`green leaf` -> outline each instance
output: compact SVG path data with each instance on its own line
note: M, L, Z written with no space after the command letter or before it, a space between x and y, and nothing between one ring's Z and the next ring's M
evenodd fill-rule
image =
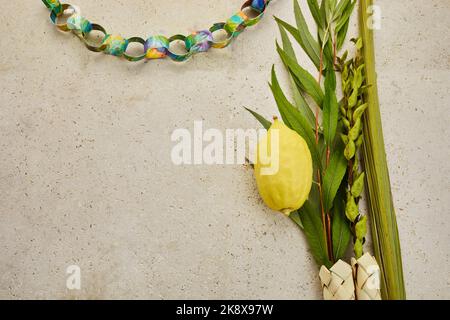
M294 7L298 29L288 23L276 17L275 18L278 25L283 28L291 34L299 44L317 68L318 70L320 67L320 47L316 40L312 36L309 30L305 20L298 5L298 3L294 2L295 7Z
M353 120L355 121L361 118L362 115L367 108L369 104L365 103L356 108L353 114Z
M357 172L358 172L360 165L359 157L358 154L355 154L355 156L353 160L353 167L352 169L354 173L354 175L355 177Z
M327 212L331 209L338 190L341 184L346 172L347 168L347 162L343 154L342 144L338 144L339 147L335 149L331 156L329 164L325 172L325 175L323 181L323 198L325 210Z
M299 44L302 42L302 41L299 30L290 24L282 20L275 16L275 20L280 28L282 28L289 32L295 39Z
M363 245L361 240L360 239L356 239L354 244L354 248L355 258L358 259L362 256L363 252Z
M359 137L361 130L361 119L357 119L353 126L350 130L348 135L349 139L350 139L354 141Z
M320 47L317 41L312 37L305 19L302 13L299 5L297 0L294 3L294 13L296 21L298 31L303 42L299 43L305 52L310 58L313 62L319 71L320 65Z
M291 42L288 35L286 30L284 26L280 23L278 23L278 25L282 41L283 47L283 48L288 55L294 60L297 61L296 55Z
M313 98L316 103L320 106L322 105L324 97L323 92L318 83L310 73L304 69L283 50L277 42L277 50L281 58L284 63L288 68L290 72L296 81L297 85L304 91Z
M336 57L341 60L339 61L343 64L345 64L345 63L347 60L348 54L348 50L346 50L341 57L342 58Z
M335 18L337 18L341 17L344 12L344 11L347 7L350 2L350 0L341 0L337 6L335 12Z
M356 150L356 148L355 144L353 140L349 140L349 141L345 148L344 153L345 156L347 160L349 160L353 158L355 154Z
M347 199L345 211L346 217L353 223L359 214L359 210L354 198L351 194L348 194Z
M352 2L345 0L342 2L347 2L346 6L342 5L342 7L338 8L339 12L336 16L337 20L337 23L335 27L335 31L334 31L337 36L336 43L337 50L340 50L342 47L346 38L349 26L351 14L352 14L356 3L356 0Z
M350 20L347 20L347 21L339 31L337 34L336 41L336 47L338 51L341 49L343 45L348 32L349 24Z
M364 64L362 64L356 69L354 77L352 83L352 87L355 91L357 89L359 90L363 82L364 78L362 72L364 68Z
M288 100L284 94L279 84L275 71L274 66L272 69L272 82L270 86L272 91L280 113L282 117L285 124L290 128L295 131L304 138L310 150L314 164L320 168L322 168L321 159L315 142L315 138L314 133L307 121L302 115Z
M311 13L319 29L323 29L325 25L325 22L323 17L319 6L317 0L307 0L308 5Z
M292 81L292 85L293 97L296 109L300 111L300 112L305 118L309 124L311 128L311 129L315 130L315 116L304 97L298 89L293 79L291 79Z
M285 124L290 128L295 131L304 138L307 143L311 153L314 165L320 169L322 168L321 158L316 145L314 133L304 117L301 114L287 99L282 91L275 74L274 69L272 72L272 81L271 88L279 110Z
M327 22L331 22L333 18L334 14L335 7L336 3L336 0L322 0L325 1L325 10L326 14Z
M264 128L268 130L272 124L271 122L267 120L262 116L256 112L251 110L251 109L244 107L247 111L251 113L263 126Z
M324 60L328 65L333 66L334 58L334 52L333 48L332 39L333 38L329 37L327 42L324 48L323 54L324 56Z
M349 245L352 235L350 226L348 221L345 216L345 208L344 206L345 202L343 197L339 195L343 195L341 191L336 198L334 202L333 212L332 217L332 233L333 253L335 260L342 258L345 254ZM344 192L343 196L345 196Z
M358 38L356 42L355 43L356 46L358 50L361 50L363 46L363 42L362 38Z
M346 129L347 128L349 131L350 127L350 122L345 118L343 118L341 119Z
M363 171L354 182L351 188L351 193L353 197L358 198L361 194L363 190L364 185L364 181L365 175Z
M315 128L315 117L312 111L307 102L300 91L297 87L295 81L292 77L292 75L290 75L292 86L293 97L296 108L303 114L310 124L311 128ZM282 40L283 48L288 55L293 59L297 61L296 55L291 42L287 33L284 27L279 23L279 27Z
M327 250L326 240L324 237L323 227L319 211L313 210L309 199L300 210L300 215L304 228L304 232L311 251L316 261L319 266L324 265L328 268L330 268L332 264L328 259Z
M323 108L323 129L325 138L328 146L331 146L335 138L338 120L339 111L339 107L335 92L336 86L336 82L335 75L333 70L328 70L326 79L325 80L325 94Z
M348 144L349 140L348 136L344 134L341 134L341 140L342 140L344 144Z
M291 212L289 216L291 219L292 220L302 229L304 229L304 227L300 217L300 215L298 211L294 211L292 212Z
M326 14L325 1L323 0L321 0L320 7L320 13L322 17L324 20L324 26L326 25L327 21L325 21Z
M355 232L356 238L361 239L362 239L366 236L367 232L367 216L362 216L360 220L356 223L355 228Z
M311 108L306 100L298 89L295 85L295 82L294 84L295 89L293 87L294 92L293 97L294 95L294 101L296 104L297 108L305 117L313 130L315 130L315 116ZM318 132L321 132L320 128Z
M318 32L319 37L319 41L321 45L329 40L329 32L326 32L326 30L321 30L321 28Z
M330 0L330 6L332 10L330 10L334 12L336 8L337 2L337 0Z
M326 76L325 83L325 87L329 86L327 87L331 90L329 91L335 92L336 90L336 75L334 70L328 70ZM337 100L336 103L339 107Z
M356 2L356 0L355 0L346 7L343 13L336 23L335 32L336 33L338 33L344 26L349 20L351 15L352 15Z
M355 147L357 148L361 148L360 147L362 144L364 140L364 136L365 135L361 134L358 139L355 143Z
M352 108L356 105L358 98L358 89L353 89L351 94L348 100L348 108Z

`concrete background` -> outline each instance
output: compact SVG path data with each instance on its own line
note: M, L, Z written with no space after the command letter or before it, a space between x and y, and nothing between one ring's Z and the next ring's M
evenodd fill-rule
M316 269L301 233L288 219L265 208L257 195L251 169L245 166L175 166L170 162L171 134L176 127L192 129L194 120L204 120L205 127L222 129L259 127L256 121L241 108L250 105L268 117L275 113L275 105L267 85L271 64L281 67L273 45L278 33L272 14L293 22L292 0L274 0L264 21L244 34L229 48L197 56L186 64L175 64L168 60L135 64L86 50L74 36L56 31L49 22L47 11L40 1L13 2L2 0L0 73L0 299L51 298L246 298L315 299L321 297ZM388 158L402 244L408 298L450 298L449 138L450 58L450 3L445 0L421 1L399 1L379 0L382 11L382 29L376 33L380 96ZM123 36L184 33L204 28L231 15L243 0L214 1L202 0L188 1L102 1L74 0L88 18ZM66 290L66 267L78 264L82 272L81 291ZM352 33L356 30L356 16L352 21Z

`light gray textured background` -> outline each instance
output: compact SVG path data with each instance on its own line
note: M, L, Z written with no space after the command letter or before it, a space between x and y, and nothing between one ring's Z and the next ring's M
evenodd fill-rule
M300 231L288 219L265 208L257 195L251 169L244 166L173 166L170 160L170 134L176 128L192 128L194 120L203 120L206 127L222 129L258 127L257 122L241 108L250 105L268 117L275 113L275 105L267 85L271 65L275 62L281 72L273 41L278 35L272 14L293 22L292 0L274 0L264 21L258 26L247 31L229 48L197 56L187 64L175 64L167 60L135 64L87 51L74 36L56 31L49 22L47 11L40 1L1 1L3 16L1 25L0 65L0 298L12 299L19 298L285 298L290 299L321 298L316 268ZM382 29L376 33L380 96L387 152L402 244L408 298L450 298L449 125L450 71L450 2L446 0L380 1L382 12ZM203 28L234 13L243 0L221 1L198 0L188 1L101 1L73 0L90 19L123 36L184 33ZM82 290L69 292L65 286L67 265L78 264L82 270ZM357 29L354 17L352 32Z

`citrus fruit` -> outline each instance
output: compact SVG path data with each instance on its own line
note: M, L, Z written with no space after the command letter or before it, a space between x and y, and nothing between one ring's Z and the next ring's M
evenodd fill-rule
M289 128L276 118L265 136L258 143L255 165L255 174L257 186L260 194L266 205L273 210L282 212L287 215L301 207L307 199L312 185L313 168L311 155L306 142L299 134Z

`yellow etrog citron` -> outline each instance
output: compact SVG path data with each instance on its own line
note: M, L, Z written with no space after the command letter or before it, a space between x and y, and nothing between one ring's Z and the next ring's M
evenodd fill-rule
M280 211L287 215L301 207L307 199L311 189L312 184L313 168L311 154L306 142L300 135L286 126L281 122L276 119L265 136L259 141L255 165L255 175L258 188L260 194L267 206L276 211Z

